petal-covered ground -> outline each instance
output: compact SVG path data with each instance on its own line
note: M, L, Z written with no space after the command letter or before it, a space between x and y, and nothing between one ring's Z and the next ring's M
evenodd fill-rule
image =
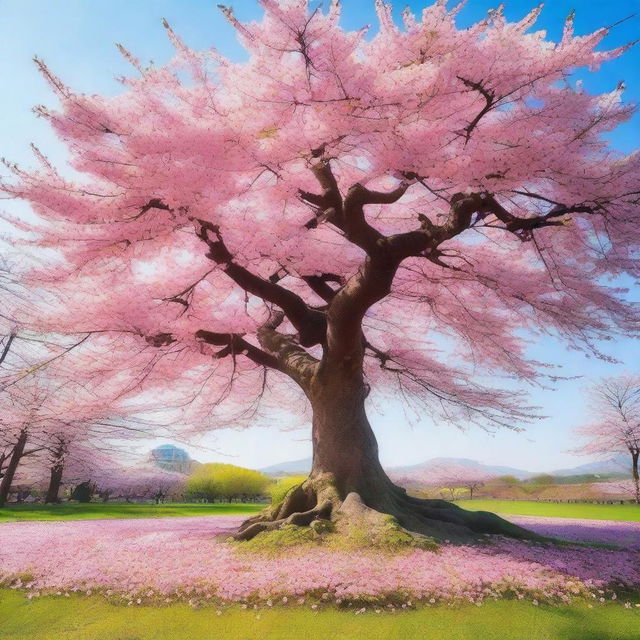
M212 517L54 522L16 522L0 524L0 582L27 588L32 594L51 590L62 592L96 590L133 601L165 599L211 600L234 601L314 598L336 601L376 598L380 600L467 601L479 602L488 597L514 596L562 602L587 591L598 598L613 597L614 590L640 588L640 524L520 517L511 519L542 533L589 541L617 543L626 547L618 550L572 546L539 545L497 538L491 543L463 546L444 545L439 552L419 550L393 555L370 551L356 553L318 548L292 548L277 556L240 552L224 541L243 517Z
M504 517L515 523L544 536L555 537L570 541L587 542L610 544L626 548L640 550L640 522L632 522L582 519L527 516L513 516L505 515Z

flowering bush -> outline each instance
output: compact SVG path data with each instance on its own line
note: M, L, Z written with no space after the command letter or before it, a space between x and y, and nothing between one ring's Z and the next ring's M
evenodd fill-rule
M0 581L15 587L26 587L31 594L43 592L97 591L132 602L163 602L171 600L241 602L297 601L304 598L339 603L369 601L475 602L498 597L532 598L538 601L564 602L578 595L615 596L615 590L640 587L640 549L637 545L616 550L533 544L499 538L490 543L463 546L443 545L438 552L415 549L402 554L387 554L372 550L355 554L320 546L292 548L280 556L238 553L234 545L224 542L239 524L240 517L169 518L165 519L55 522L20 522L0 524ZM583 538L625 543L638 538L639 524L585 521ZM554 519L517 518L528 526L548 535L567 533L567 525Z

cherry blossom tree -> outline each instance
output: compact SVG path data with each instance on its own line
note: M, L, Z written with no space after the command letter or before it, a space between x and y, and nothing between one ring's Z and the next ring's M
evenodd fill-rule
M638 469L640 454L640 375L625 375L617 377L604 379L590 389L594 420L588 424L579 427L575 432L579 437L586 439L586 443L580 448L579 452L592 455L597 454L604 455L621 452L628 453L631 459L631 478L634 500L640 505L640 474Z
M6 503L18 466L23 458L42 450L42 446L36 445L29 448L30 438L37 429L47 412L46 401L50 397L47 389L36 380L35 384L22 386L7 393L0 394L0 473L2 477L0 483L0 508Z
M181 496L185 487L186 475L176 472L163 469L151 464L131 465L124 465L112 459L109 464L97 466L85 472L85 481L89 480L95 485L97 493L107 499L111 497L123 497L128 501L135 499L152 499L158 504L164 501L170 495Z
M475 491L498 476L481 468L477 468L453 461L435 461L424 468L414 471L395 472L391 478L400 485L408 488L421 489L428 487L439 489L443 495L448 495L452 501L458 497L461 489L466 489L471 500Z
M488 482L496 478L496 475L489 472L460 464L449 464L434 471L433 481L439 485L454 489L458 488L462 488L467 490L469 494L469 499L473 499L474 492L482 487Z
M340 3L333 0L327 12L309 7L307 0L262 0L263 20L244 25L223 7L249 57L235 63L214 50L194 51L165 23L176 54L164 67L147 67L121 45L120 49L138 75L123 79L124 91L115 97L75 93L40 60L35 61L61 103L59 109L36 108L68 146L75 174L59 172L37 148L40 169L30 170L8 165L15 177L4 182L6 194L28 201L41 223L13 222L46 256L45 264L30 274L31 285L56 294L60 303L37 319L39 330L88 335L122 357L123 369L131 371L130 357L142 362L144 384L156 389L159 407L169 396L200 418L251 414L260 399L281 398L292 409L307 403L312 413L313 466L309 478L270 510L245 524L238 537L248 538L286 522L303 525L319 517L378 512L394 515L406 529L448 539L465 539L480 532L526 533L491 514L467 512L445 502L416 500L391 482L379 464L376 440L364 410L370 393L397 393L445 422L516 427L535 416L511 380L536 381L547 365L527 358L525 336L551 334L600 357L598 341L619 333L638 334L638 314L608 277L637 276L639 155L622 156L609 149L603 136L631 116L632 108L622 102L623 84L602 95L589 95L570 75L579 66L594 70L625 50L596 51L608 30L576 37L569 16L560 42L550 42L543 31L531 31L541 8L510 24L498 8L474 26L460 30L444 0L438 0L417 17L407 10L399 27L385 1L375 1L380 30L372 37L340 27ZM503 388L486 381L504 379Z
M58 502L60 488L68 475L83 467L94 458L93 452L122 449L122 444L129 444L132 438L149 435L148 425L138 419L118 402L130 381L105 376L104 362L97 363L98 376L86 357L92 353L72 351L79 343L74 341L70 348L54 344L46 335L41 341L26 333L15 333L17 346L5 363L9 371L0 389L0 507L6 502L19 469L28 463L21 473L21 484L37 484L47 486L45 502ZM39 347L35 350L30 348L33 339Z

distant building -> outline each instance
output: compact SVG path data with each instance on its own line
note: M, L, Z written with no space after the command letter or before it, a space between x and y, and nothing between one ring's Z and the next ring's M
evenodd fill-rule
M166 470L182 473L189 473L192 469L195 463L190 457L187 452L180 448L170 444L166 444L158 447L152 450L149 455L149 461L158 466Z

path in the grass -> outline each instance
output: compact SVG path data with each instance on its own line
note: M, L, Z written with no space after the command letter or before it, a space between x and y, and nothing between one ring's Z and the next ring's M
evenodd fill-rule
M448 600L477 601L506 594L561 602L587 590L599 598L610 595L609 588L640 588L640 548L617 550L539 545L497 538L495 543L462 546L444 545L439 553L417 550L391 556L373 551L350 552L316 548L288 549L286 553L272 557L237 551L223 540L236 528L243 517L212 516L182 518L53 522L16 522L0 524L0 583L3 579L17 586L28 586L32 593L50 589L64 591L102 589L132 600L187 599L196 601L219 598L225 600L300 598L311 593L330 601L371 596L437 601ZM597 532L593 522L587 521L583 540L607 534L607 542L628 543L632 531L626 524L597 521L601 528ZM511 518L548 535L562 535L568 524L563 520L535 518ZM24 577L17 584L14 579L22 573ZM639 532L639 523L630 523Z

